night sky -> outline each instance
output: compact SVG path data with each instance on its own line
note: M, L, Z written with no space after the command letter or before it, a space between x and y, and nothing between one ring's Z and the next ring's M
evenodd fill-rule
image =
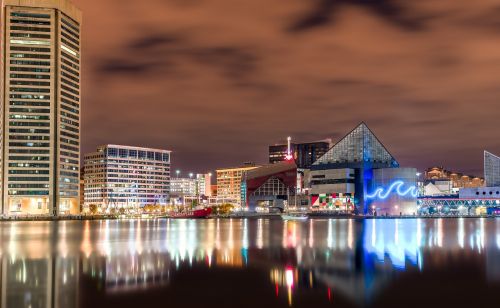
M296 141L311 141L328 138L336 141L360 122L364 120L401 164L421 169L437 165L482 176L483 149L500 155L500 5L497 1L445 0L392 1L372 0L249 0L72 0L84 12L83 43L82 152L94 151L97 145L109 143L156 147L173 150L173 168L197 172L238 165L245 161L267 162L267 145L283 142L288 134Z

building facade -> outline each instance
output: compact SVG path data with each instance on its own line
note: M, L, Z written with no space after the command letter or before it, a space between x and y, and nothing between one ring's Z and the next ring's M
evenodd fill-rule
M353 210L355 190L355 170L348 168L343 168L339 169L327 169L311 170L309 174L309 183L311 199L311 205L314 207L320 207L328 209L337 209L342 211Z
M211 180L212 174L210 173L206 173L204 174L196 174L196 194L199 196L204 196L208 197L212 196L211 185Z
M421 192L421 196L453 196L458 195L459 189L453 187L453 181L445 179L443 180L427 180L422 184L423 186Z
M326 140L324 141L313 142L307 143L291 143L291 150L293 158L296 164L298 169L309 169L313 163L327 152L331 144L331 140ZM275 145L269 146L269 163L273 164L280 162L285 161L288 149L288 144L279 144Z
M292 161L284 161L279 163L263 166L253 169L244 172L242 176L241 189L241 196L242 204L252 211L258 208L263 208L268 210L274 208L283 210L285 207L285 201L290 205L291 196L295 198L297 181L297 165Z
M170 194L172 197L195 196L197 193L197 182L195 178L173 177L170 181Z
M2 214L7 216L18 215L56 215L77 214L80 210L79 199L81 72L81 12L67 0L1 0L0 37L1 53L0 60L0 92L2 129L0 133L0 161Z
M104 210L115 208L140 208L147 204L166 205L170 188L170 167L171 151L167 150L118 145L104 145L97 148L98 151L84 155L84 193L85 207L88 208L92 203Z
M417 177L417 172L416 168L384 168L380 169L373 169L370 180L367 181L367 189L365 196L366 207L369 214L409 215L413 215L417 213L417 208L416 206L418 193L416 185Z
M499 200L500 202L500 186L494 186L492 187L487 187L469 188L465 188L460 190L459 194L459 198L468 200L471 199L492 199Z
M258 167L253 164L245 164L244 166L233 168L225 168L216 170L217 182L217 198L220 203L230 203L237 206L242 206L241 193L241 187L242 177L246 171L251 170Z

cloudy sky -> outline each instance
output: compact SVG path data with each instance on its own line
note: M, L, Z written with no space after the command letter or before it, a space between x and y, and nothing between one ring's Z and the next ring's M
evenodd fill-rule
M205 171L220 167L237 165L245 161L267 162L267 145L284 141L289 134L296 141L309 141L330 138L337 140L360 122L364 120L402 165L422 168L438 165L478 175L482 175L482 157L484 148L500 155L500 2L491 0L429 0L407 1L371 0L120 0L73 0L84 13L83 54L83 152L93 151L98 144L113 143L173 149L173 167L188 171Z

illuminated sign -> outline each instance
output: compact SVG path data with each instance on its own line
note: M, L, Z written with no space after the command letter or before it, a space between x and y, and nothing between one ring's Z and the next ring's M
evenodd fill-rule
M386 189L383 187L379 187L371 194L367 194L364 196L368 199L372 199L376 198L381 199L385 199L389 197L393 192L397 193L400 196L406 196L417 197L417 188L413 185L407 188L404 187L405 183L399 180L393 183Z

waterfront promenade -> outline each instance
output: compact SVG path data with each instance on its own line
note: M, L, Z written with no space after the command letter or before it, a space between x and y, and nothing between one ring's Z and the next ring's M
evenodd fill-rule
M0 217L0 222L7 221L49 221L100 220L125 220L136 219L145 220L168 219L198 219L196 218L185 218L165 217L165 215L138 215L134 216L118 215L78 215L56 216L22 216ZM468 218L472 219L483 218L499 218L499 215L387 215L383 216L361 215L354 215L348 216L331 214L333 215L315 216L309 217L308 220L333 219L352 219L356 220L371 219L453 219ZM200 218L203 219L281 219L281 215L277 213L247 213L236 213L228 215L212 215L206 218Z

